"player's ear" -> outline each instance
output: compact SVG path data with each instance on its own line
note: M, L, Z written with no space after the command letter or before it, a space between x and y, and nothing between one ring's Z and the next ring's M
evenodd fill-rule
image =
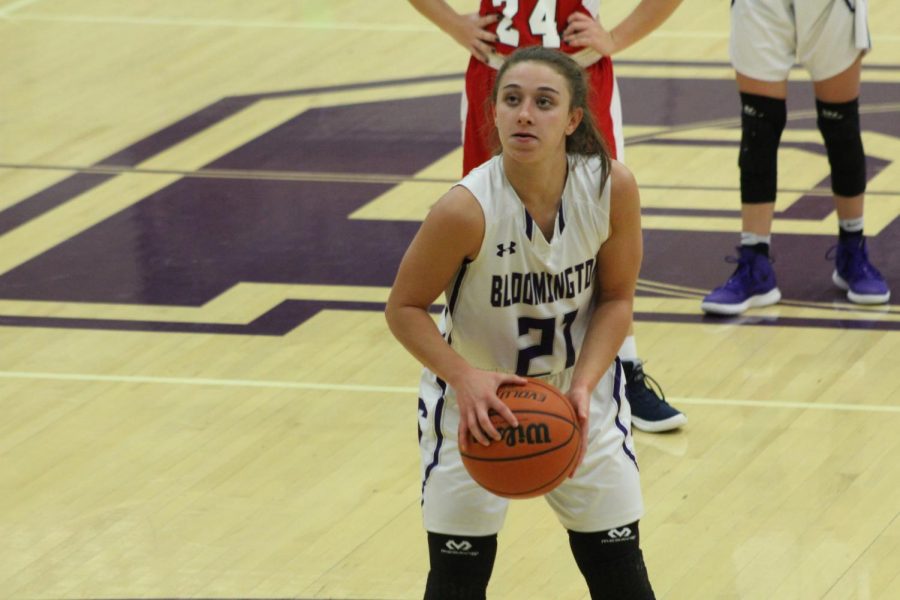
M570 111L569 116L569 122L566 128L565 132L567 136L572 134L578 127L583 119L584 113L583 109L581 107L577 107Z

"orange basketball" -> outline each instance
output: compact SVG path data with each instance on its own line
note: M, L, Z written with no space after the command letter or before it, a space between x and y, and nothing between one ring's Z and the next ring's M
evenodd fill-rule
M527 498L542 495L557 487L572 472L581 442L581 433L573 406L558 389L540 380L529 378L526 385L504 385L497 390L498 397L514 412L519 424L514 428L498 414L491 413L491 421L502 437L485 447L470 436L468 450L461 453L463 463L474 480L490 492L508 498Z

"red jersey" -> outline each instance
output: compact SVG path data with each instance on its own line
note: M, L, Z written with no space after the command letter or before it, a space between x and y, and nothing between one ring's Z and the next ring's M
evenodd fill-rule
M612 63L608 56L602 57L590 48L570 46L562 41L562 33L567 26L569 16L575 12L581 12L596 19L599 9L599 0L481 0L479 12L482 16L500 14L500 20L487 28L497 34L498 40L495 46L498 55L505 56L520 47L541 46L558 49L572 55L579 64L585 64L590 88L589 105L598 127L608 143L611 157L618 158L617 148L621 141L621 114L618 97L614 95L615 84ZM465 79L465 122L463 126L463 174L490 159L499 144L493 138L495 129L489 101L499 64L491 59L499 57L491 55L488 66L471 56Z
M481 0L479 14L483 16L498 14L500 18L497 23L490 25L487 29L497 34L496 51L506 56L519 47L542 46L550 48L558 48L567 53L578 52L584 48L571 46L562 41L561 35L567 25L569 16L577 11L597 19L600 0Z

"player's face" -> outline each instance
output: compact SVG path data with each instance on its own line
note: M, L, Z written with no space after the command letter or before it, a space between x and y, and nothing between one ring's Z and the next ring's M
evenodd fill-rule
M495 107L495 122L504 154L518 160L530 162L565 151L565 137L574 131L581 119L581 109L570 110L571 93L565 77L546 64L535 62L522 62L509 68L500 82Z

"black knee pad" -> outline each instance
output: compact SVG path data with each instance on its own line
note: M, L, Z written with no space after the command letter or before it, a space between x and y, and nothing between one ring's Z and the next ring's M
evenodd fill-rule
M497 549L497 535L481 537L439 534L428 532L430 566L424 598L426 600L484 600L492 571Z
M741 93L742 112L741 116L742 134L739 158L742 203L767 203L775 201L777 182L777 151L786 122L786 100L745 93Z
M816 100L817 118L817 125L823 137L831 170L832 192L837 195L852 197L864 192L866 187L866 171L865 156L860 133L859 107L858 98L846 103L827 103Z
M654 600L654 594L647 573L639 543L638 521L631 524L610 530L587 533L569 531L570 546L577 564L587 583L593 599L640 600Z

